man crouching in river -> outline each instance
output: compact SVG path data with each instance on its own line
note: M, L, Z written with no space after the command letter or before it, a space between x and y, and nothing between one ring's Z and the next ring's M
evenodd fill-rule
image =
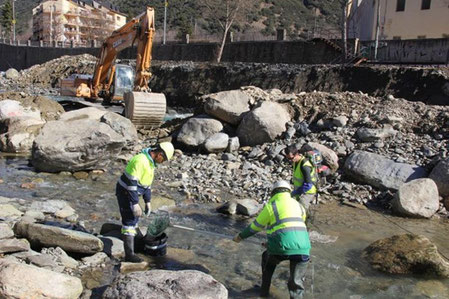
M142 150L142 152L134 156L128 163L124 172L118 181L116 187L116 192L122 220L122 226L121 233L124 241L125 259L126 262L139 263L143 261L134 252L134 239L139 219L142 215L142 210L139 204L139 196L142 195L145 203L145 214L149 215L151 211L151 186L153 181L155 168L157 164L162 163L171 159L174 153L174 148L171 142L162 142L154 148L147 148Z

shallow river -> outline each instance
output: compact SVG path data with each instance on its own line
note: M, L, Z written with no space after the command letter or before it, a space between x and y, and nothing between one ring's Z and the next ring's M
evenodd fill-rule
M381 214L372 211L330 203L320 205L316 210L313 222L309 227L309 231L316 231L324 235L337 236L337 241L333 243L312 243L312 260L306 278L307 298L449 298L449 279L420 278L405 276L395 276L375 271L360 257L363 249L377 239L410 232L424 235L437 245L441 253L449 257L449 223L448 219L434 220L407 219ZM24 157L0 157L0 196L22 198L28 200L59 199L68 201L77 212L87 228L95 232L100 230L102 223L109 221L120 222L114 191L116 180L122 170L120 166L114 167L104 174L85 180L77 180L71 176L41 173L35 173ZM249 298L254 296L251 290L253 286L261 282L260 258L263 248L257 244L263 240L262 235L237 244L227 239L212 235L184 231L172 228L167 229L169 252L166 258L148 258L153 267L168 269L197 269L208 273L227 287L230 298ZM197 229L231 236L250 223L247 219L222 215L215 213L215 205L183 203L184 198L172 190L164 187L156 178L153 190L155 195L162 195L173 198L179 204L171 212L171 222ZM279 265L274 276L271 292L274 298L288 298L286 283L288 276L288 263ZM108 273L102 273L101 284L107 284L118 272L111 268ZM35 182L35 188L30 189L21 188L22 183ZM145 225L144 218L141 225Z

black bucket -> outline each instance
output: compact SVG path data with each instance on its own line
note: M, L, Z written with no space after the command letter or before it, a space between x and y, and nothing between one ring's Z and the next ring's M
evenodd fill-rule
M145 254L147 254L151 256L165 256L167 252L167 242L168 236L164 233L161 234L161 235L154 237L147 234L144 240L144 250Z

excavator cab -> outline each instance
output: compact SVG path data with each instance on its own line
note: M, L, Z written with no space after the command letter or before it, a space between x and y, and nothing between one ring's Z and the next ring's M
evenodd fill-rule
M115 73L113 93L111 96L112 100L123 100L124 93L133 90L134 84L135 73L133 68L127 65L117 64L115 68Z

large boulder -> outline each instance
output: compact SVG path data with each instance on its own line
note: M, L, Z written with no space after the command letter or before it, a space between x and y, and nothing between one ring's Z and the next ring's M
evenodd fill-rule
M189 119L181 128L177 136L177 141L187 147L197 147L203 143L207 138L219 132L223 129L223 125L220 121L210 117L206 115L200 115Z
M377 154L363 151L355 151L349 156L344 165L344 174L356 181L368 184L381 189L389 189L398 190L401 185L415 179L427 177L427 173L424 168L414 165L403 163L399 163Z
M83 290L82 281L78 278L30 265L22 264L0 259L0 298L61 298L74 299L79 298Z
M397 192L393 201L393 208L397 213L408 216L422 218L429 218L437 212L439 208L439 196L437 186L434 181L428 178L423 178L421 179L413 180L402 185Z
M233 90L229 91L223 91L218 93L206 95L203 98L205 102L204 107L205 112L210 115L215 117L220 120L234 125L238 125L242 118L242 115L250 110L249 104L251 99L245 92L238 90Z
M45 124L40 133L35 139L32 152L32 164L37 170L48 172L75 171L95 169L100 169L105 167L120 154L122 148L126 146L131 139L136 139L137 134L134 127L130 125L130 121L122 116L114 116L108 117L108 114L104 113L98 118L81 115L69 118L65 115L61 116L61 120L57 121L51 121ZM114 124L109 125L114 118Z
M429 176L430 179L434 180L436 184L438 187L439 194L443 197L449 197L449 158L445 158L447 159L442 160L434 167Z
M267 101L262 103L259 107L254 109L245 115L240 123L237 130L237 134L242 145L247 145L252 146L274 141L274 139L282 134L286 129L286 124L292 119L286 108L281 104Z
M90 234L58 227L35 223L31 223L22 221L17 223L14 227L15 234L24 237L29 240L32 245L50 247L61 247L64 251L88 254L94 254L103 250L103 242L98 238Z
M427 274L432 276L449 277L449 262L444 259L439 253L437 247L433 244L425 237L421 235L403 234L405 235L397 235L384 239L378 240L373 243L363 250L363 255L374 268L386 272L396 274Z
M164 270L151 270L149 271L131 273L123 276L119 276L106 290L103 295L103 298L112 298L157 299L161 298L182 299L200 299L205 298L223 299L228 298L228 292L224 285L219 282L209 275L199 271L193 270L172 271Z

